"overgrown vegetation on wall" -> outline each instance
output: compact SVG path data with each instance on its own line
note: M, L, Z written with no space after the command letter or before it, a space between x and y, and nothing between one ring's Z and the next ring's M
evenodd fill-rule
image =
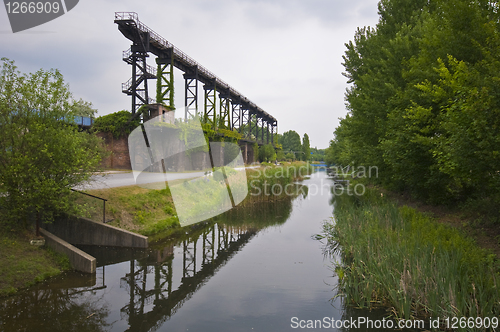
M130 134L136 127L140 125L140 121L139 116L131 121L132 113L126 110L122 110L117 112L106 115L101 116L96 119L93 126L93 130L96 132L108 132L112 134L114 138L118 138Z

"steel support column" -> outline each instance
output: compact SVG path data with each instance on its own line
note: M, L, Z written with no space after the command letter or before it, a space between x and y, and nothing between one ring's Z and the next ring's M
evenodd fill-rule
M244 137L248 136L248 131L249 117L250 119L249 112L248 107L247 107L244 105L242 105L241 108L241 117L240 124L241 122L240 132ZM246 133L242 132L243 129L246 129Z
M270 123L268 122L266 122L267 124L266 137L267 135L266 140L267 138L267 144L271 143L270 142L269 139L270 137L269 133L270 135L270 129L269 131L270 125Z
M156 98L157 102L164 105L171 110L175 110L174 101L174 64L173 49L169 49L169 52L165 53L163 57L156 58L157 68L157 77Z
M138 108L142 105L152 103L152 101L149 97L147 80L150 79L156 78L156 71L152 66L147 65L146 60L148 53L141 44L133 44L129 50L123 52L123 61L133 66L132 67L132 77L127 82L122 84L122 92L132 96L132 114L135 114Z
M243 136L244 137L249 137L251 133L250 130L250 116L248 107L244 105L242 105L241 108L241 125L240 132ZM242 129L241 128L243 128L244 128L246 132L242 132Z
M264 144L264 120L263 118L259 119L261 120L261 143Z
M185 80L185 121L189 118L193 118L199 115L198 112L198 66L194 66L190 72L187 72L183 75Z
M278 122L274 121L271 126L271 141L274 147L275 144L274 139L275 129L276 131L276 135L277 133L277 123Z
M249 138L251 139L254 132L254 127L258 126L257 125L257 119L251 110L249 110L248 123L249 130L248 135ZM257 140L256 131L255 134L254 139Z
M232 105L232 112L231 130L237 129L239 131L242 126L242 112L241 105L233 102Z
M213 129L216 124L216 107L217 91L216 84L214 81L212 84L208 84L204 85L205 94L204 115L204 123L210 124Z
M257 143L259 140L259 134L260 118L258 114L255 114L254 119L255 117L255 127L253 129L253 133L255 133L255 139Z
M255 118L256 119L255 124L256 122L255 131L255 138L258 143L259 141L260 136L261 132L260 129L262 126L262 118L260 118L257 114Z
M217 127L219 128L230 129L231 125L230 116L230 100L229 95L223 94L219 94L219 117L217 123Z

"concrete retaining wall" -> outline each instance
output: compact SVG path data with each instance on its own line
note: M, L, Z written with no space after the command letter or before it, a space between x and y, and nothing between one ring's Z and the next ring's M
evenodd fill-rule
M96 273L96 259L90 255L61 239L48 231L44 229L40 229L40 233L45 237L46 243L47 246L60 253L62 253L68 256L72 266L75 270L87 273Z
M53 234L70 243L76 245L94 245L138 248L148 248L148 237L140 235L112 226L90 220L85 218L70 216L55 219L51 224L44 224L44 228Z

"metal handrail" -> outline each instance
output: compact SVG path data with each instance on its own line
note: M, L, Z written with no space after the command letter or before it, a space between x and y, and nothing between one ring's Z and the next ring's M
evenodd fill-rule
M148 64L146 64L146 74L150 74L155 76L156 78L157 74L157 68ZM123 50L122 58L125 62L126 61L132 56L132 51L130 47L128 50L124 51Z
M106 199L96 196L83 192L73 189L69 189L74 192L75 192L92 197L98 199L102 200L103 202L103 223L106 223L105 216L105 206L107 199Z

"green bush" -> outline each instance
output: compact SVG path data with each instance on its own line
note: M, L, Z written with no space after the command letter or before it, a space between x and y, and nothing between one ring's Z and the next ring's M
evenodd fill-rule
M132 120L132 113L126 110L122 110L117 112L102 116L98 117L95 121L93 126L93 130L97 132L108 132L112 134L114 138L118 138L122 136L130 134L136 127L140 125L140 121L139 116Z

